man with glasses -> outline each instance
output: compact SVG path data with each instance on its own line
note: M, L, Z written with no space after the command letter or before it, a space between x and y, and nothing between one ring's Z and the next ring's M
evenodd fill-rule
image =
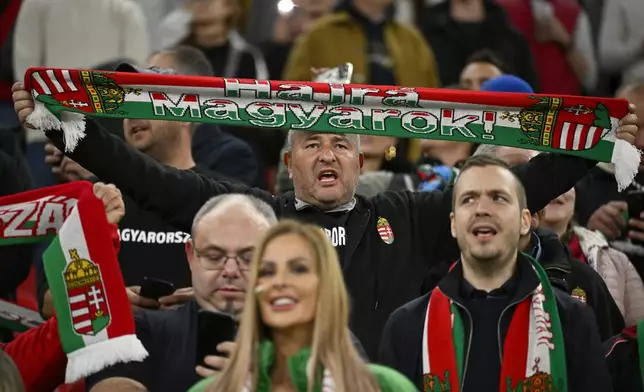
M135 313L136 333L150 354L144 361L115 365L87 378L87 390L92 392L111 391L186 391L203 376L209 375L210 371L201 367L196 369L198 310L202 309L230 314L236 316L242 312L247 290L247 276L255 244L268 228L277 221L273 208L265 202L252 196L237 194L230 194L215 197L206 202L194 217L192 228L192 237L186 244L186 253L192 277L194 298L176 309L164 311L142 309ZM217 357L207 357L206 363L215 367L226 359ZM225 342L223 351L228 351L233 343Z

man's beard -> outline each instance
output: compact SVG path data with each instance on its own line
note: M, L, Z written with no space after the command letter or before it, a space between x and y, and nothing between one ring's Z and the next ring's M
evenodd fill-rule
M473 259L479 262L484 263L497 260L501 255L500 249L482 249L475 251L470 250L470 254Z

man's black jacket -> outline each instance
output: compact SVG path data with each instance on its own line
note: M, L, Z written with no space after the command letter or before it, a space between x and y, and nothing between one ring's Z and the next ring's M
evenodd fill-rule
M613 384L613 390L616 392L644 392L638 347L637 336L637 327L630 327L622 331L622 333L608 340L604 344L604 348L607 361Z
M568 391L592 391L611 392L611 382L593 312L577 300L555 287L554 289L563 333L567 368ZM431 292L410 302L396 310L389 319L384 329L379 351L378 362L399 371L411 380L419 389L423 391L423 366L422 361L423 331ZM517 288L510 303L514 303L530 294L540 284L537 275L528 267L523 269L522 264L528 263L527 259L520 254L518 261L521 272ZM464 300L461 292L462 266L459 262L446 277L437 285L444 294L458 304L463 304ZM503 315L499 323L498 336L504 341L515 307L511 306ZM469 366L477 366L479 370L485 369L485 361L500 358L496 353L490 353L487 358L469 358ZM466 312L461 312L465 335L469 335L472 328ZM464 351L467 359L469 341L466 337Z
M0 197L31 190L33 185L27 161L22 152L15 133L13 129L5 128L0 128ZM33 251L34 245L13 245L0 247L0 297L11 299L16 289L25 279L28 275L32 264Z
M604 341L615 335L625 327L622 314L609 291L603 278L589 265L574 258L568 248L559 238L555 232L549 229L540 228L534 231L539 238L542 250L538 262L543 266L552 282L558 271L566 269L570 272L563 277L566 283L564 288L553 284L571 294L578 295L580 300L584 301L594 311L601 340Z
M443 192L417 193L386 191L371 199L356 196L357 204L350 213L340 218L347 234L345 248L340 257L345 280L352 302L351 329L363 344L369 357L375 357L383 326L391 313L399 307L423 294L423 287L430 268L444 260L456 260L461 255L458 246L450 231L450 218L452 193L451 188ZM264 191L237 184L216 181L190 171L184 171L162 165L146 155L127 146L123 141L101 129L91 118L87 118L86 135L69 156L103 181L112 183L136 201L141 207L158 212L167 222L180 230L190 231L194 215L206 201L215 196L230 193L242 193L256 196L270 203L279 217L297 218L303 215L312 223L335 218L321 211L306 209L305 215L295 209L295 194L290 191L276 197ZM540 154L528 163L512 169L522 181L528 196L528 204L531 211L540 211L551 200L568 191L596 163L581 158L551 154ZM387 243L380 237L377 226L380 216L387 220L395 237L392 243ZM47 131L47 135L59 149L64 150L62 135L59 131Z

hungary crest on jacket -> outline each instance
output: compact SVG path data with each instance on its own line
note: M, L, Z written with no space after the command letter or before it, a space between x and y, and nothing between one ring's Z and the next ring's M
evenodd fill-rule
M96 335L110 324L110 316L107 301L99 268L95 263L90 260L79 257L77 249L72 249L69 251L71 260L63 272L64 281L66 286L71 317L74 330L81 335Z
M543 97L529 96L537 102L513 114L505 113L500 117L515 124L517 120L526 139L520 141L523 143L552 148L576 151L592 149L611 129L611 123L609 111L604 104L575 97Z
M394 234L392 229L387 219L379 216L377 223L377 231L381 238L386 244L390 244L394 242Z
M116 110L124 103L126 94L131 93L139 95L141 90L122 87L109 77L110 72L104 72L77 70L42 70L32 74L32 86L36 93L35 99L48 105L49 109L55 113L57 105L61 110L74 109L89 113L106 113Z

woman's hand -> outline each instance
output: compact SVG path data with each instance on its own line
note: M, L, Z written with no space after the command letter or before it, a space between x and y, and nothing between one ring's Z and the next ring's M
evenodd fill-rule
M228 362L229 358L232 354L236 346L235 342L222 342L217 346L217 350L226 354L226 357L217 356L213 355L204 357L204 361L208 368L201 366L196 366L196 372L199 376L204 377L210 377L219 374L224 368Z

